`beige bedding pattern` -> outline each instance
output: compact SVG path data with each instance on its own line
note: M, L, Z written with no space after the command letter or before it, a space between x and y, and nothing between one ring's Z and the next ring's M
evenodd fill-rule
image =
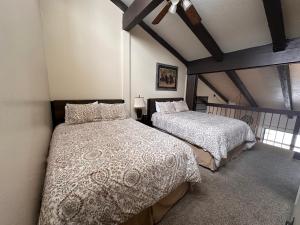
M131 119L106 121L72 125L61 124L54 131L51 143L41 211L39 225L77 225L81 224L90 225L110 225L122 223L160 200L181 184L185 182L200 182L200 173L191 148L183 142L173 137L146 126Z

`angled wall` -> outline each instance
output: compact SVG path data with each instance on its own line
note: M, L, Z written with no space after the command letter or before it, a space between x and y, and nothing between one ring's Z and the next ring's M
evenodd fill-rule
M39 6L39 1L35 0L1 0L0 6L0 115L0 225L32 225L36 224L40 206L40 198L44 176L46 160L51 133L50 110L47 73L44 56L43 43Z

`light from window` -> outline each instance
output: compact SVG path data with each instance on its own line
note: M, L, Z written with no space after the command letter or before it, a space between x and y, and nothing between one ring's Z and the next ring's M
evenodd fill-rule
M263 143L274 146L279 147L285 149L290 149L290 147L292 143L293 134L291 133L273 130L269 129L265 129L264 137L263 139ZM300 135L297 135L297 139L295 144L294 151L299 151L300 153Z
M294 149L293 150L300 153L300 135L297 135L297 136Z

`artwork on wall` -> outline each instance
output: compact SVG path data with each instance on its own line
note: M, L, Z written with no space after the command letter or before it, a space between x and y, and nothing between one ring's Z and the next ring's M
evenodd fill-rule
M178 72L178 67L174 66L157 63L156 88L158 90L164 90L175 91L177 90Z

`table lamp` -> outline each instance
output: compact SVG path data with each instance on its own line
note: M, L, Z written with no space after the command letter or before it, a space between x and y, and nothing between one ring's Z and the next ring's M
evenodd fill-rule
M144 97L139 97L141 96L137 97L134 100L134 105L135 111L137 115L137 119L140 120L142 117L142 112L143 108L147 107L146 106L144 101Z

